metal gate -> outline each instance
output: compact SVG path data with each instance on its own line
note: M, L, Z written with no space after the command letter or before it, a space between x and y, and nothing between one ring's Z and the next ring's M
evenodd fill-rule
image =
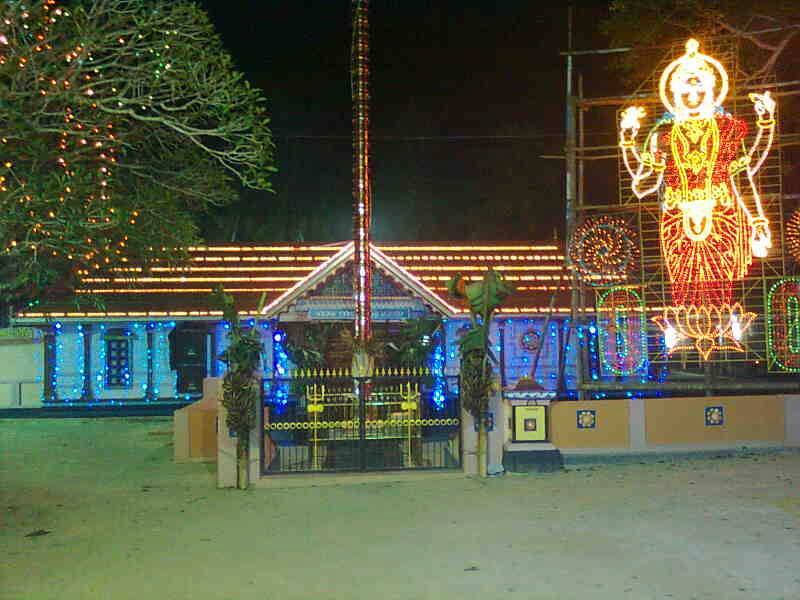
M400 370L396 369L371 378L353 379L341 371L309 372L286 380L268 380L265 385L264 438L264 473L359 471L399 469L444 469L460 467L460 425L457 393L452 390L442 391L441 381L436 386L425 369ZM364 389L364 394L357 394L360 387Z

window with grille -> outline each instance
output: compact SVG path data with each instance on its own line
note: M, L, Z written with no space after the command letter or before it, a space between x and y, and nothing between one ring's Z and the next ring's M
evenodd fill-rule
M132 354L132 340L129 334L115 336L110 336L106 338L106 387L111 388L127 388L131 386L132 382L131 364Z

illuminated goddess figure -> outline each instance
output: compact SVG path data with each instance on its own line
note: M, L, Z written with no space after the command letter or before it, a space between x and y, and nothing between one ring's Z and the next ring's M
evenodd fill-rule
M757 133L751 148L745 147L746 123L725 112L721 106L728 92L728 74L718 61L699 52L699 43L691 38L686 44L686 53L669 65L662 74L659 87L660 97L668 112L657 124L639 149L636 140L644 110L639 107L630 107L621 113L620 142L625 165L632 178L632 190L639 199L657 192L663 203L660 224L661 247L671 284L672 303L655 320L663 332L669 352L694 348L706 359L714 349L743 350L739 340L756 315L744 312L740 303L733 301L733 283L745 277L754 257L764 257L771 246L770 231L753 178L764 162L773 140L775 102L768 92L750 95L757 117Z

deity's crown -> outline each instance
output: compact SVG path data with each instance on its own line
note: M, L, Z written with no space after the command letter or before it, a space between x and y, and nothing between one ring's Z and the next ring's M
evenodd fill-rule
M727 72L720 62L712 57L699 52L699 41L690 38L685 44L686 52L667 66L661 76L659 84L659 93L662 101L669 112L675 113L675 108L667 92L672 87L675 76L690 73L709 73L714 77L715 72L720 82L719 90L714 99L714 106L721 106L727 96L729 85Z

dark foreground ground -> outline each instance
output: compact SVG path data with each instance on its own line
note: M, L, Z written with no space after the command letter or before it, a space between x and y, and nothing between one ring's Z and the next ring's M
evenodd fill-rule
M224 600L271 599L527 599L715 599L800 600L800 453L604 467L546 475L512 475L488 480L440 479L403 483L369 483L306 488L216 491L213 487L213 465L171 463L171 420L170 419L14 420L0 421L0 599Z

